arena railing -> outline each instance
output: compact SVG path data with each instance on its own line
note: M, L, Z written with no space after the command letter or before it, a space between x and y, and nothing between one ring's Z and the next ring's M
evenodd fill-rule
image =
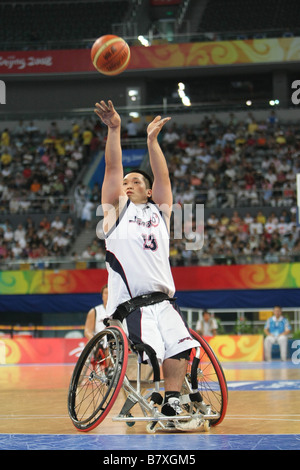
M217 320L218 326L218 330L217 334L229 335L236 334L240 335L245 334L263 334L263 330L266 320L272 313L272 309L260 308L230 308L228 309L208 309L212 316ZM84 335L84 314L82 324L59 324L55 325L39 324L30 324L26 325L14 324L0 324L0 338L4 336L16 337L21 336L29 336L34 338L47 337L75 337L72 332L80 333L83 338ZM300 308L296 306L294 307L283 307L282 310L285 317L288 318L292 328L291 336L295 333L300 331ZM181 307L181 311L189 326L195 330L197 321L202 318L203 309L197 308L193 308ZM242 325L247 326L247 330L243 333L243 329L238 327Z
M229 209L234 210L251 209L251 211L268 209L268 208L281 210L290 209L296 210L297 204L296 181L290 181L288 187L266 189L246 188L242 179L236 181L233 189L217 189L211 198L209 189L200 189L194 186L194 195L192 200L185 198L184 194L174 194L174 205L176 202L176 196L180 197L180 204L203 204L208 215L211 209ZM40 197L33 194L31 197L15 195L10 199L0 199L0 213L5 216L10 215L23 214L27 216L34 214L41 214L45 215L58 214L69 214L70 216L76 214L76 201L74 196L54 196ZM172 184L176 183L177 178L172 178ZM96 203L95 205L94 217L96 217ZM258 172L258 177L260 177L261 172Z
M218 334L232 334L237 331L242 331L239 328L240 325L245 325L249 327L247 331L251 334L262 334L267 317L271 315L272 308L236 308L221 309L207 308L211 315L217 319L220 326ZM293 307L282 307L282 311L285 317L288 318L292 327L292 331L300 331L300 309L297 305ZM182 307L181 310L188 324L194 329L196 328L196 323L202 316L203 309L187 308ZM231 315L231 320L228 319Z
M269 264L294 263L300 263L300 249L298 252L282 254L281 252L274 252L263 255L247 254L223 254L217 253L207 255L205 252L203 255L200 249L197 253L197 260L193 257L187 258L170 258L171 266L174 267L182 266L186 267L195 266L201 266L205 267L209 266L224 265ZM94 257L87 258L79 256L66 255L62 257L47 257L16 259L0 259L0 272L20 270L63 270L86 269L105 269L105 259L100 260Z

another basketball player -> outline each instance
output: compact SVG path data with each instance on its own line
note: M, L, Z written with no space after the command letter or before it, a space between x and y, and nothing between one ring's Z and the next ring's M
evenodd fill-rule
M97 333L101 331L106 327L103 321L107 318L106 308L108 297L108 287L106 283L101 290L102 299L102 303L90 309L87 315L84 332L85 337L89 340Z
M102 303L90 309L87 315L84 332L85 337L89 340L93 338L97 334L107 327L104 322L107 318L107 314L106 309L108 297L108 287L106 283L101 290L102 299ZM103 354L101 357L101 350L106 358L107 373L109 373L110 368L109 353L107 349L108 345L107 338L108 337L104 336L100 343L100 350L94 350L94 360L99 362L99 356L103 362Z
M165 400L161 411L166 415L173 416L181 413L179 402L180 392L184 378L191 348L200 345L191 336L187 327L173 298L175 289L169 262L169 226L172 207L172 193L167 164L157 139L159 132L170 119L157 116L147 127L147 141L151 168L154 177L152 182L149 176L138 171L134 171L124 176L123 172L121 142L121 120L111 101L96 103L95 112L108 128L105 152L105 174L102 189L102 204L104 212L104 223L103 227L106 238L106 258L108 273L108 295L107 313L114 316L119 312L124 312L124 328L130 340L134 343L147 343L154 349L163 369L165 389Z

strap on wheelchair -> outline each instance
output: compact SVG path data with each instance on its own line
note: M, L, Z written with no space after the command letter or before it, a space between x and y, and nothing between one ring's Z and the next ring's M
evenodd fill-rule
M191 370L191 383L192 389L197 390L198 390L198 384L197 371L198 365L200 361L198 357L197 359L196 355L193 359Z
M153 381L155 382L159 382L160 380L160 369L156 354L153 348L150 346L146 344L141 343L139 344L135 344L135 345L131 347L138 352L145 352L148 356L152 366L153 370Z
M114 319L118 320L122 322L128 315L138 308L140 308L158 303L167 300L173 302L177 299L171 298L166 294L162 292L152 292L154 293L145 294L135 297L119 305L116 310L112 317Z

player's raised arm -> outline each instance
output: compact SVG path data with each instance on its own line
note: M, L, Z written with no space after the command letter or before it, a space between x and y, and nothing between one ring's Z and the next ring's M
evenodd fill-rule
M123 177L122 152L121 145L121 119L112 102L108 100L107 105L104 101L100 101L100 103L96 103L95 108L95 112L106 126L107 124L108 130L107 139L105 149L105 173L102 188L102 204L106 204L117 205L120 196L124 196L124 192L122 187Z
M170 216L173 201L171 185L169 176L169 172L165 158L157 139L158 135L162 128L171 118L168 117L161 120L161 116L157 116L148 126L147 131L147 140L150 162L151 168L154 177L152 191L152 198L154 202L160 206L163 206L163 212L168 216ZM169 206L169 210L165 209Z

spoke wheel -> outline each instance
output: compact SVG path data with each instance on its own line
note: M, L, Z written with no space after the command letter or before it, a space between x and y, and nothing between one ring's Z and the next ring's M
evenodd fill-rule
M203 399L204 403L210 407L211 411L218 414L218 418L210 420L211 426L216 426L222 422L226 413L228 401L228 393L226 379L221 365L213 351L206 341L194 331L190 330L192 335L201 345L200 352L200 358L197 369L197 374L198 390ZM193 349L191 355L187 370L186 379L190 387L192 379L191 375L192 371L192 364L195 353L195 349ZM195 401L195 407L197 406Z
M109 327L99 333L88 342L81 354L74 369L69 388L68 399L68 407L69 415L75 427L81 431L89 431L93 429L101 423L107 415L114 403L122 386L123 381L126 370L128 358L128 342L125 334L121 328L117 327ZM102 347L104 342L105 348Z

